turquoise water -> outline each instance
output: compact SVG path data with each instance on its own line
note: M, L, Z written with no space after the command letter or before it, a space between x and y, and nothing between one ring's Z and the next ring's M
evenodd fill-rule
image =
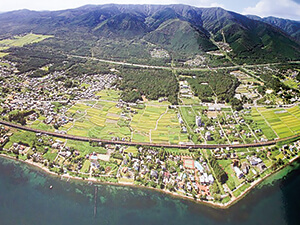
M136 188L107 185L90 185L84 182L74 181L62 181L58 178L48 175L37 169L20 162L8 159L0 158L0 225L46 225L61 224L66 225L97 224L101 225L110 224L130 225L141 224L146 225L175 224L198 225L233 224L269 225L300 224L300 169L299 162L295 163L276 175L267 180L238 203L227 210L216 209L151 190ZM53 185L53 190L49 189L49 185ZM95 199L95 187L97 193Z

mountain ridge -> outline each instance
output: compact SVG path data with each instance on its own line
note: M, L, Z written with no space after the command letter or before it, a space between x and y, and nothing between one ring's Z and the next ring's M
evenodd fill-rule
M280 26L254 18L219 8L202 8L186 5L129 5L108 4L104 5L88 5L73 9L54 11L41 11L19 10L0 14L0 39L8 36L30 32L50 34L63 39L68 37L68 41L72 41L72 36L78 40L90 40L91 45L99 44L100 39L122 40L138 42L144 40L156 46L167 50L176 58L186 57L217 49L211 38L218 42L226 40L232 49L232 56L241 62L249 60L253 62L264 60L284 60L299 59L300 49L297 32L293 37L295 27L289 33ZM168 25L161 28L162 24Z

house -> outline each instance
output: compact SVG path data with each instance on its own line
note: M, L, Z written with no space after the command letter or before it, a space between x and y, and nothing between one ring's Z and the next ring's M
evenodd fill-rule
M212 174L208 175L208 180L210 184L213 184L214 182L214 178Z
M205 134L205 138L207 141L211 141L212 139L211 134L208 130Z
M261 159L254 156L250 158L249 161L252 166L255 166L262 162L262 160Z
M155 170L151 170L150 175L152 177L153 179L153 177L157 179L158 177L158 172Z
M240 180L243 176L244 178L244 175L242 171L237 167L236 166L234 167L233 168L236 174L236 175Z
M197 126L200 127L203 125L202 122L201 117L200 116L196 116L195 120L197 121L195 121Z
M70 157L72 153L69 151L60 151L59 154L60 155L65 158L66 158Z
M244 174L248 174L250 167L247 163L243 163L241 168Z
M56 142L57 143L55 143L51 146L52 148L57 149L60 147L60 144Z
M194 164L195 168L199 171L201 172L199 173L203 173L204 171L204 169L202 165L197 161L195 161Z
M262 172L267 169L266 165L263 163L261 163L256 166L259 168L260 172Z

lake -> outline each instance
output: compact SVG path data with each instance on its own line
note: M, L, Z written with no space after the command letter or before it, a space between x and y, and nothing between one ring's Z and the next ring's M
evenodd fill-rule
M208 206L168 195L163 193L141 188L126 187L103 184L91 185L85 182L71 180L67 181L48 174L38 169L21 162L0 157L0 224L7 225L56 225L107 224L134 225L138 224L149 225L181 224L188 225L213 225L218 224L227 225L231 224L236 225L261 225L282 225L287 224L292 225L300 224L300 161L296 162L266 180L235 205L225 210L212 208ZM51 184L54 189L49 189Z

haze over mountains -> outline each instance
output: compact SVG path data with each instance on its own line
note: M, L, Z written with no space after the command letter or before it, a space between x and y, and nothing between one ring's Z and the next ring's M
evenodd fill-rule
M300 22L275 18L261 18L253 16L245 16L219 8L200 8L184 5L111 5L89 5L74 9L58 11L44 11L40 12L25 10L14 11L0 14L0 38L6 38L13 35L29 32L55 35L56 42L52 40L52 44L62 45L63 51L85 55L92 53L108 58L113 58L118 52L122 57L122 49L128 53L128 57L140 57L142 52L148 50L151 46L166 49L173 58L184 59L191 55L217 50L216 42L227 42L233 50L231 54L240 62L250 62L282 60L298 60L300 55ZM63 46L64 41L70 43Z

